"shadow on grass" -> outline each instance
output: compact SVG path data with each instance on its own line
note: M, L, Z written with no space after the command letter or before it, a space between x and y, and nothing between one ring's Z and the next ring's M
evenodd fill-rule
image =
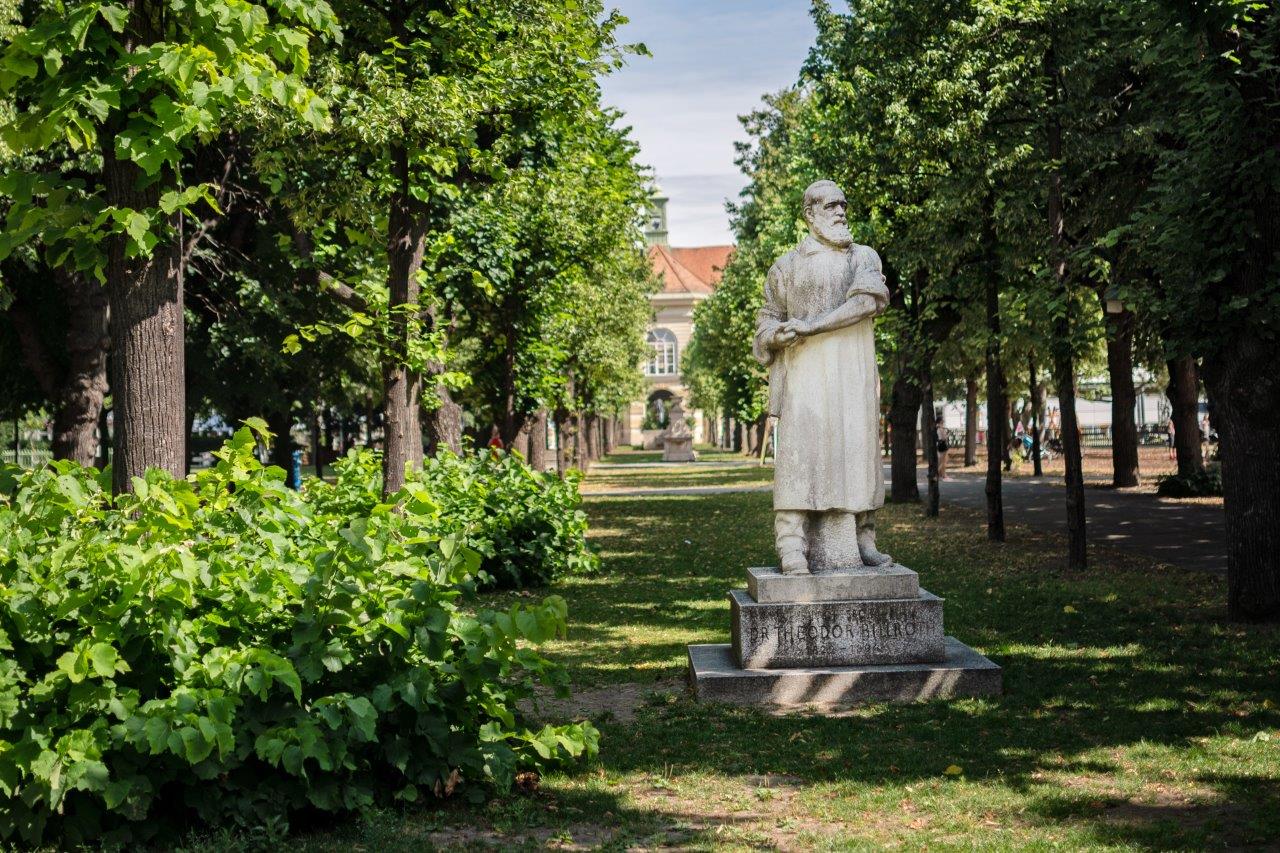
M1006 695L999 699L868 707L848 717L766 716L753 710L699 705L685 697L644 709L630 725L603 722L602 766L607 772L795 776L801 783L891 789L939 779L951 764L963 768L963 781L1003 790L1023 827L1071 827L1090 843L1155 848L1257 843L1280 839L1279 759L1275 743L1233 753L1229 742L1205 748L1207 738L1240 743L1280 727L1280 631L1224 626L1222 578L1159 570L1142 558L1099 550L1091 554L1094 572L1076 576L1054 567L1063 547L1056 537L1015 528L1006 546L987 543L977 515L953 509L926 521L915 506L890 506L881 512L882 544L901 562L920 572L923 586L946 599L946 631L975 646L1004 667ZM565 583L571 618L570 640L549 650L583 687L638 679L637 669L661 678L683 674L686 643L729 640L728 589L743 587L745 567L771 562L768 494L740 494L703 498L659 497L589 502L605 576Z

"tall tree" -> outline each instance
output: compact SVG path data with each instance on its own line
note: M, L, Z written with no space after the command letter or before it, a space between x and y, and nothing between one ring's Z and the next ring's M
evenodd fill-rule
M0 93L13 98L20 111L1 131L16 153L38 153L55 163L77 158L91 161L72 171L52 166L11 171L0 183L0 192L11 201L0 243L0 259L28 240L43 243L57 264L94 275L105 285L109 302L115 434L113 486L123 492L148 468L159 467L179 476L185 472L185 432L182 271L188 246L183 237L182 216L208 195L204 187L182 187L179 167L192 145L215 134L246 103L267 97L321 127L328 121L323 104L298 78L308 65L308 46L314 33L337 34L328 4L271 0L262 4L225 0L194 4L179 0L80 1L39 7L0 57Z

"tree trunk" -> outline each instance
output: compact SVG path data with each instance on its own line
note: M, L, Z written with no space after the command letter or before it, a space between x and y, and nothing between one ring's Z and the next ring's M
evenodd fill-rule
M584 414L582 417L583 431L585 435L585 457L588 465L599 458L599 447L597 427L599 418L594 414Z
M978 421L978 379L976 375L966 376L965 438L964 463L965 467L976 465L976 456Z
M1226 527L1228 618L1234 621L1280 621L1280 427L1275 414L1280 411L1280 381L1275 372L1275 345L1267 339L1242 335L1226 338L1218 351L1204 358L1205 378L1213 402L1213 425L1219 435Z
M22 356L23 367L34 380L54 409L52 452L54 459L74 461L86 467L92 466L97 458L99 442L98 423L106 391L106 365L109 342L106 291L96 283L62 269L53 269L52 274L67 311L64 339L68 356L68 366L64 371L48 350L36 317L30 312L21 295L15 297L7 310Z
M1203 462L1201 454L1201 436L1199 424L1199 376L1195 359L1190 356L1183 356L1167 362L1170 380L1166 391L1171 405L1174 428L1174 444L1179 475L1188 476L1203 470Z
M546 470L547 433L548 417L546 409L539 409L534 416L530 432L529 445L529 464L535 470L541 472Z
M291 471L293 446L291 430L292 419L288 411L276 411L268 414L266 419L270 430L274 437L270 456L271 464L280 467L287 473Z
M1073 351L1072 303L1067 266L1067 248L1061 172L1057 165L1062 156L1062 130L1060 117L1055 108L1049 117L1047 158L1053 163L1048 189L1047 210L1053 271L1063 305L1055 321L1053 362L1060 406L1065 473L1068 544L1068 569L1076 571L1087 569L1086 522L1080 439L1075 403L1075 375ZM1062 84L1055 50L1051 41L1044 60L1046 75L1051 82L1051 107L1058 105Z
M571 466L585 473L590 464L584 459L585 439L583 435L583 415L579 413L567 419L570 425L570 456Z
M518 453L527 461L529 456L529 452L531 432L531 423L526 420L525 425L516 435L514 440L511 444L509 449Z
M131 490L133 478L141 478L150 467L165 470L177 479L185 474L185 388L182 247L182 220L178 214L169 218L170 232L148 257L128 258L123 234L107 240L106 280L109 303L114 434L113 489L116 494ZM158 207L162 186L159 182L139 190L142 173L135 163L115 158L114 134L106 134L102 148L105 202L112 207L146 210Z
M312 410L309 427L310 431L311 454L315 475L319 479L323 479L324 465L322 454L321 409L317 407Z
M1029 395L1031 402L1031 415L1030 422L1026 426L1031 436L1031 449L1034 476L1043 477L1041 434L1040 424L1043 407L1042 390L1039 382L1034 353L1028 353L1028 380Z
M1113 485L1118 488L1138 485L1138 473L1139 467L1137 426L1135 416L1136 393L1133 381L1133 344L1136 315L1127 309L1117 314L1106 314L1107 332L1107 356L1109 379L1112 392L1111 412L1112 420L1112 453Z
M1001 323L999 301L998 263L995 254L994 200L989 193L984 204L983 241L984 245L985 303L987 337L985 349L985 359L987 394L987 472L985 486L987 517L987 534L990 541L1004 542L1006 537L1003 511L1001 462L1006 441L1004 436L1005 394L1004 378L1001 363Z
M923 396L919 381L905 367L899 371L892 388L889 418L891 430L891 485L889 498L890 502L915 502L920 500L917 478L917 422L921 408Z
M428 372L426 381L433 382L435 388L436 406L426 412L425 426L426 440L426 451L434 456L442 449L458 454L462 453L462 410L460 405L453 400L450 391L442 385L433 381L434 373Z
M1086 516L1082 469L1082 458L1075 397L1074 361L1070 355L1069 344L1065 341L1057 347L1061 352L1055 355L1055 377L1058 388L1062 430L1061 439L1063 450L1065 473L1068 543L1068 569L1082 571L1087 568ZM1066 328L1059 333L1064 335L1070 333Z
M87 468L94 464L98 449L97 427L107 388L107 354L110 343L107 293L101 286L79 274L57 269L54 276L68 309L66 341L69 368L64 375L56 402L52 448L55 458L72 460Z
M419 415L421 379L408 369L409 349L416 334L418 322L404 306L416 306L419 300L418 274L422 265L427 227L424 204L411 196L408 151L405 145L397 143L391 146L390 154L396 187L393 192L388 213L388 280L389 304L393 310L391 321L393 354L383 356L384 402L384 442L383 453L384 495L392 495L404 485L407 468L421 467L422 445Z
M98 428L98 439L97 443L98 451L96 465L100 470L104 470L110 462L110 452L111 442L109 416L110 411L105 405L99 408Z
M600 432L601 448L602 454L606 456L614 452L614 433L615 419L612 417L602 417L600 420Z
M572 466L572 451L571 424L573 420L566 409L556 409L554 420L557 442L557 470L562 479Z
M937 432L934 408L934 396L931 370L926 367L922 379L921 408L920 412L922 428L922 445L927 468L927 499L925 505L925 516L930 517L937 517L939 513L940 498L939 479L939 459L937 447Z

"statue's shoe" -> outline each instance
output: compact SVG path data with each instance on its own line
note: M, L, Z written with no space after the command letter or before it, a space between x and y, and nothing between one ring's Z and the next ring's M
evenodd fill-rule
M810 571L807 560L803 552L791 552L781 555L780 572L783 574L809 574Z
M859 552L864 564L873 567L878 567L888 565L893 563L893 559L891 556L878 551L873 547L864 547L860 546Z

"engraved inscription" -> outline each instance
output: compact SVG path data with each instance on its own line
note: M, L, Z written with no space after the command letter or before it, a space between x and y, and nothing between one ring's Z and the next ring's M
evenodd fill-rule
M743 600L746 594L736 598L735 644L744 666L770 667L927 662L942 654L942 601L932 596L915 600L763 605Z

